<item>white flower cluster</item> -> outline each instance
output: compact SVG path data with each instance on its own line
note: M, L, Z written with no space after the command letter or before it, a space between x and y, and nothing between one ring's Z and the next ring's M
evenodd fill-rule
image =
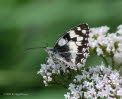
M109 27L105 26L95 28L91 28L90 31L89 45L90 47L91 48L96 50L98 56L102 55L105 56L108 54L110 55L112 52L115 58L115 62L116 60L118 64L119 62L122 63L122 61L119 61L117 60L118 58L122 60L122 25L120 25L119 27L118 25L117 31L114 33L108 33Z
M41 64L41 68L37 73L37 74L41 74L41 75L43 78L43 82L45 85L46 87L48 84L48 82L52 81L52 75L55 74L60 74L61 71L67 73L68 72L70 71L68 71L66 66L60 63L56 63L52 60L53 59L49 57L47 61L47 64Z
M112 70L109 66L109 68L104 67L106 66L101 65L99 66L98 66L94 68L90 68L82 70L81 75L77 75L71 84L70 83L68 90L71 92L66 92L68 93L64 95L65 97L65 99L96 99L100 98L113 99L122 99L122 77L120 77L119 72L115 70L116 71L112 71Z
M116 33L119 33L117 34L122 35L122 25L120 25L116 28L118 29Z

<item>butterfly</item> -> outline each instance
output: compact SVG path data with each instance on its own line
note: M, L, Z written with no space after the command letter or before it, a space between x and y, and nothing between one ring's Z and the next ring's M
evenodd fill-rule
M88 24L81 24L79 25L78 25L72 28L68 31L62 36L58 39L53 48L46 48L46 50L49 55L49 56L53 58L53 60L57 60L62 63L71 68L75 68L76 67L84 64L86 60L89 53L88 41L89 35L89 28Z

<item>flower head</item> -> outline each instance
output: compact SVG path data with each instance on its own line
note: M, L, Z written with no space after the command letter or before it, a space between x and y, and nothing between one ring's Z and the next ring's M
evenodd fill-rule
M110 66L109 68L108 66L108 68L103 65L99 65L101 66L98 66L94 68L88 67L90 68L82 70L81 75L77 75L72 83L70 84L68 90L69 88L70 94L68 91L68 95L71 95L67 97L64 98L69 99L77 99L81 98L90 99L88 98L93 99L95 99L105 97L108 99L118 99L115 97L121 97L122 99L122 78L119 73L119 72L115 70L113 71Z

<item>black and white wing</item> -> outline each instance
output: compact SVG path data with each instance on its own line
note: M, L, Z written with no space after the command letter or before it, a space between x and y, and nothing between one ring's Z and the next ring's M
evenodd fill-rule
M54 47L52 50L53 52L53 56L54 54L55 58L63 62L67 65L70 66L74 66L82 64L84 64L85 61L88 55L89 50L88 45L89 32L89 28L87 24L81 24L71 29L67 32L61 37L59 38Z

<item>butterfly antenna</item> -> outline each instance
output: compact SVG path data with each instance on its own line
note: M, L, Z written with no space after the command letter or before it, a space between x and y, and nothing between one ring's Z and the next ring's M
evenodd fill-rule
M35 47L33 48L28 48L25 50L30 50L42 48L47 48L45 47Z
M42 47L39 47L27 48L26 51L30 50L43 48L44 49L48 47L46 46ZM46 43L46 45L47 45L47 44Z

